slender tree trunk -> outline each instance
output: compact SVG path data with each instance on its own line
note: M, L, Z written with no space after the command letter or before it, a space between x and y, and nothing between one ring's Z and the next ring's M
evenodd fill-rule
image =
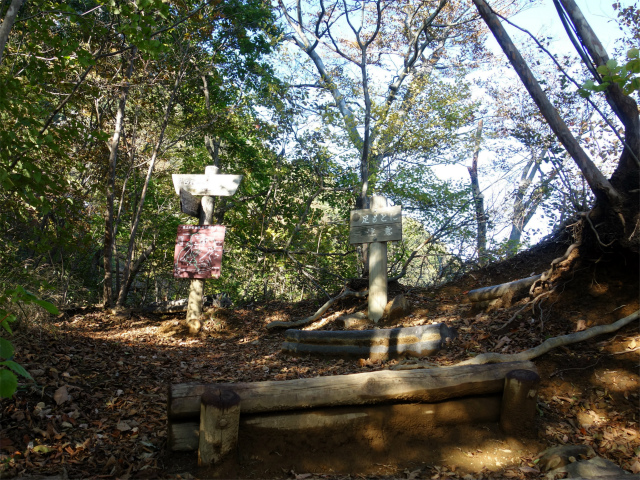
M154 148L144 183L131 229L126 262L124 266L122 286L124 287L119 291L117 302L118 307L124 306L128 290L127 286L131 284L132 279L130 277L132 272L131 267L136 236L147 191L157 158L164 139L164 136L173 107L176 93L183 77L184 71L181 71L176 80L168 102L160 132L159 137Z
M145 251L141 253L133 263L130 269L130 273L128 277L122 286L121 296L126 299L128 295L132 285L143 264L151 255L155 251L157 247L155 240L154 240L151 246L148 247Z
M621 200L619 194L592 161L580 145L549 100L518 50L502 26L498 18L484 0L473 0L481 16L493 34L543 116L556 136L571 156L581 171L597 199L615 207L620 204Z
M0 65L2 62L4 49L8 40L9 34L15 22L20 9L25 0L12 0L8 10L3 21L0 25Z
M467 167L471 180L472 193L475 207L475 213L477 225L477 239L478 261L480 265L485 265L487 261L486 237L487 231L487 217L484 205L484 197L479 186L478 173L478 162L482 136L483 121L480 119L475 136L475 146L471 166Z
M125 83L120 98L117 109L113 135L108 145L110 151L107 184L105 221L104 254L104 269L103 302L105 307L111 306L113 302L113 277L112 266L114 239L114 200L116 169L118 149L120 139L122 132L125 114L125 110L129 89L129 80L132 74L136 52L135 47L131 53L130 62L126 74Z
M540 161L545 154L538 160L535 150L531 148L531 157L522 171L520 180L515 195L511 222L512 226L507 247L509 255L516 255L520 242L522 233L526 225L525 219L527 215L525 213L526 208L524 198L527 191L539 169L539 165Z

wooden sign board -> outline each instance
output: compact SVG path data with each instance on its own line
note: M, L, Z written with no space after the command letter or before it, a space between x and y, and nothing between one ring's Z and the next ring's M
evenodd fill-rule
M176 194L180 195L180 191L183 190L193 195L212 196L229 196L234 195L243 177L242 175L222 174L209 175L189 174L173 174L172 177Z
M356 210L351 211L350 226L350 235L349 240L350 244L396 241L402 240L402 223L401 206L394 206L381 208Z
M195 279L220 278L225 231L225 226L217 225L179 225L178 230L174 256L174 277Z

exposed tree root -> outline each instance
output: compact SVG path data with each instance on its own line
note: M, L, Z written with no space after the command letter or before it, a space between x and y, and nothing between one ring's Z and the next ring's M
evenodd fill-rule
M542 299L543 297L548 295L555 291L555 287L547 292L541 294L532 300L528 302L514 313L508 321L506 322L499 328L494 332L497 334L501 334L507 332L511 323L518 318L518 315L528 307L532 306L534 310L536 303Z
M548 339L538 346L528 350L514 354L485 353L457 364L458 365L463 365L495 363L529 360L540 356L555 348L587 340L599 335L616 331L639 318L640 310L637 311L609 325L602 325L594 327L578 332L551 338Z
M579 241L569 246L564 255L555 259L551 262L551 266L549 270L543 273L538 280L533 283L530 288L530 294L533 295L537 288L546 283L551 277L556 268L563 262L568 259L571 253L582 244Z
M275 321L266 325L267 330L291 328L295 328L308 325L316 321L337 301L343 298L354 296L360 298L366 297L368 294L368 290L356 292L347 288L344 291L335 297L329 300L323 305L311 316L290 322L280 321Z
M616 331L639 318L640 310L637 311L611 324L598 326L578 332L548 339L540 345L531 349L514 354L502 354L491 352L482 354L467 360L458 363L452 366L465 365L474 365L531 360L544 354L555 348L587 340L599 335ZM435 366L432 362L418 362L420 363L406 365L400 364L390 368L396 370L405 370L425 368L431 368Z

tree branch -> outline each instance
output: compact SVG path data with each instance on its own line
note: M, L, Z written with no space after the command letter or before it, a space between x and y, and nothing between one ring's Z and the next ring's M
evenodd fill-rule
M305 326L316 321L337 301L344 298L353 296L359 298L365 298L368 294L368 290L360 292L355 292L345 287L345 290L335 297L331 298L324 304L311 316L291 322L279 321L274 321L266 325L267 330L294 328Z

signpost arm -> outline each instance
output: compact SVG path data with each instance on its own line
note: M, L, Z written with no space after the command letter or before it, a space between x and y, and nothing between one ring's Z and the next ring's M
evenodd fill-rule
M369 285L368 318L376 323L381 319L387 303L387 243L375 241L369 245ZM371 209L384 208L388 205L385 197L376 195L371 198Z
M191 334L195 334L199 332L202 326L201 320L203 303L204 285L205 279L192 279L191 281L187 309L187 314L186 323ZM203 196L201 200L201 207L199 225L211 225L213 222L214 200L212 196ZM217 174L219 169L216 167L206 167L208 174Z

